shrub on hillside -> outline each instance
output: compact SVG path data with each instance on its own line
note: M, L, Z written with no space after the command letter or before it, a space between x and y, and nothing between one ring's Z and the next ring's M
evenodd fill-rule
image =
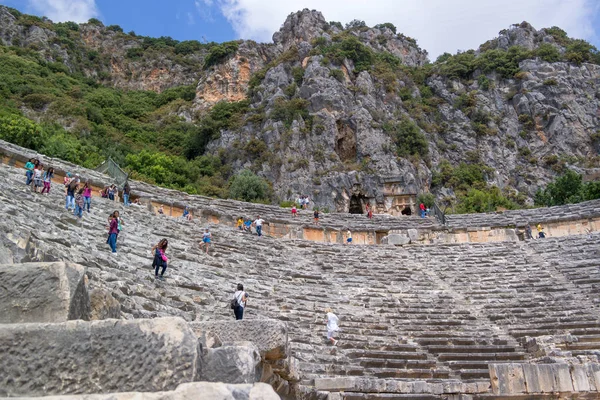
M537 190L534 201L536 205L552 206L576 203L583 201L592 200L600 198L600 182L588 182L584 183L581 175L572 170L568 169L565 173L557 178L543 189Z
M268 202L271 197L271 189L268 182L263 178L260 177L248 170L242 170L241 172L234 176L231 180L229 188L229 197L234 199L251 202Z
M236 53L239 46L238 42L234 41L226 42L221 44L215 45L210 48L207 56L204 61L204 68L207 69L212 66L220 63L230 56Z
M396 146L396 152L399 157L418 156L425 158L428 154L428 141L417 125L404 116L399 122L395 123L386 122L383 126L384 131L390 135Z

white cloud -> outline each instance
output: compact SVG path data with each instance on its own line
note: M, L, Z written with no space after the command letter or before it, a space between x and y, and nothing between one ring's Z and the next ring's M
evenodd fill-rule
M345 23L355 19L361 19L371 26L385 22L393 22L400 32L417 39L421 47L429 51L432 59L444 52L453 52L474 48L497 35L500 30L508 27L512 24L528 20L537 30L543 27L558 26L567 31L570 36L592 40L598 35L593 24L595 14L599 11L600 3L596 0L505 0L501 1L483 0L326 0L208 0L217 3L220 11L231 24L241 38L270 42L272 34L277 31L290 13L306 8L320 10L328 21L338 21Z
M211 11L211 7L213 4L213 0L195 0L194 2L196 10L203 20L211 22L214 21Z
M195 19L192 13L191 12L187 12L188 24L189 25L194 25L195 23Z
M56 22L72 21L80 23L87 22L90 18L97 17L99 13L96 5L95 0L29 0L29 6L38 13L47 17Z

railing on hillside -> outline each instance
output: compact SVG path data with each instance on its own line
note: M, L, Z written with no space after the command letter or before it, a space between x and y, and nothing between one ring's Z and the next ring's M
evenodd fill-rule
M100 166L95 169L97 171L108 175L114 179L117 186L121 187L127 182L128 178L128 174L120 168L118 164L109 157L106 161L103 162Z
M443 225L446 225L446 220L445 213L440 209L435 201L430 209L431 213L435 216L439 223Z

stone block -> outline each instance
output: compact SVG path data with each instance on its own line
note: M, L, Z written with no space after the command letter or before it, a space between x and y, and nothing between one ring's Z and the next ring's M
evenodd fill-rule
M257 348L252 342L237 342L225 344L220 347L209 349L202 357L202 364L200 376L200 380L211 382L221 382L234 384L245 383L254 383L260 381L262 373L260 366L261 362L261 358Z
M588 392L591 390L589 376L588 378L587 370L585 365L571 365L570 370L573 386L575 392Z
M121 309L120 304L108 291L101 289L95 289L90 292L91 318L92 320L115 319L119 319L121 316Z
M523 364L522 366L524 374L525 381L528 393L542 393L547 391L543 388L547 388L547 384L540 380L540 377L538 365L534 364Z
M191 322L190 326L199 338L204 337L207 333L216 335L222 343L231 342L248 341L254 343L262 357L267 360L276 360L286 358L288 354L288 333L287 326L284 322L270 319L261 319L236 321L232 319L231 321L201 322Z
M568 364L554 364L552 365L554 373L556 385L557 385L556 390L560 392L564 392L571 393L574 391L573 384Z
M248 384L234 384L199 382L181 384L175 391L157 392L130 392L103 394L81 395L66 395L39 397L36 399L45 400L182 400L199 399L222 400L279 400L280 398L274 391L272 387L264 383ZM11 400L17 400L34 399L36 398L21 397L19 398L11 398Z
M83 319L90 320L90 300L85 284L86 268L78 264L59 262L52 263L33 263L0 265L0 323L29 323L64 322L68 320Z
M524 372L521 364L517 363L512 363L508 364L488 364L492 388L493 393L502 395L509 394L518 394L527 392L525 381Z
M315 378L314 386L316 390L331 391L348 391L356 387L356 378L348 377L335 377L333 378Z
M587 364L586 367L587 374L589 378L590 386L591 391L596 391L600 392L600 364L596 363L590 363L592 364Z
M554 374L553 365L551 364L537 364L538 384L538 388L540 389L540 393L549 393L553 392L557 390Z
M400 234L391 234L387 235L387 244L392 245L405 245L410 243L411 242L410 238L406 235Z
M0 325L0 396L35 396L88 393L106 393L136 391L158 391L175 389L178 384L193 381L197 374L198 352L197 338L182 318L162 318L136 320L72 321L56 324L20 324Z
M408 236L410 239L413 244L419 240L419 234L417 229L408 229L407 232Z

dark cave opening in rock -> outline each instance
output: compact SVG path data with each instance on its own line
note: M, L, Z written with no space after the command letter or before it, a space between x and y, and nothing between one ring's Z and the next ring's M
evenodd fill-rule
M401 212L402 215L405 215L410 216L412 213L412 211L410 207L408 206L406 206Z
M352 196L350 200L349 213L352 214L362 214L364 213L361 198L363 196L352 195Z

